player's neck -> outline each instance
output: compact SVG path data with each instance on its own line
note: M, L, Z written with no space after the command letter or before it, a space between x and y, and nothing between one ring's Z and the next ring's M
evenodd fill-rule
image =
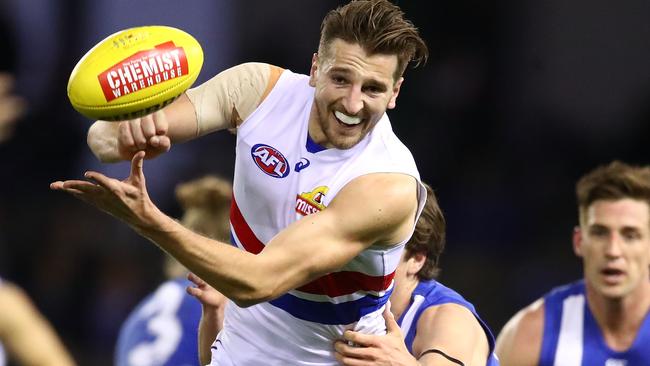
M313 142L324 147L329 148L333 146L328 146L327 136L323 130L319 120L320 117L315 102L314 102L311 109L308 124L308 133Z
M587 286L587 297L589 307L600 329L607 344L615 351L623 351L628 349L632 344L645 318L650 310L650 281L632 293L628 296L618 299L607 298L598 294L592 289Z
M414 278L401 279L395 282L395 285L392 293L390 297L391 307L391 311L396 319L399 319L404 312L408 307L410 303L411 296L413 292L417 286L419 282L416 277L412 277Z

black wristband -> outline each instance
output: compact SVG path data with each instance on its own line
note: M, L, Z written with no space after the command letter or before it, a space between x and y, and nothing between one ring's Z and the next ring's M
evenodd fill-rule
M418 360L424 356L425 354L432 353L440 354L441 355L450 361L457 364L461 366L465 366L463 362L446 354L442 351L437 349L429 349L423 352L422 352L418 358Z

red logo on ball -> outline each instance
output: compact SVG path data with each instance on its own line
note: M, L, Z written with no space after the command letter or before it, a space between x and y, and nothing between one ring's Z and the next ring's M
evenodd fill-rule
M182 47L178 47L171 41L156 46L152 49L138 52L114 65L97 76L107 102L138 91L188 74L188 64L185 52Z

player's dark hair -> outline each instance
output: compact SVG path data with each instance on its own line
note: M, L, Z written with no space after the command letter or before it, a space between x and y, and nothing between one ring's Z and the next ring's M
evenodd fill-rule
M650 206L650 167L630 165L619 161L614 161L609 164L598 167L582 177L578 182L576 186L576 192L581 223L584 223L586 216L586 211L592 203L598 200L617 200L627 198L645 201Z
M405 249L405 259L409 259L416 254L422 254L426 256L425 262L422 268L418 271L417 276L420 280L429 280L434 278L440 273L439 262L440 256L444 250L446 238L446 221L440 208L433 189L428 185L424 183L427 193L427 198L421 214L416 224L415 230L411 238L407 243Z
M427 61L428 55L428 49L418 30L409 20L405 19L403 11L397 6L386 0L356 0L327 13L321 25L321 35L319 47L319 53L327 54L329 45L333 39L340 39L349 43L357 43L370 55L379 54L396 55L398 59L398 64L394 77L395 81L403 74L409 62L413 61L416 66Z

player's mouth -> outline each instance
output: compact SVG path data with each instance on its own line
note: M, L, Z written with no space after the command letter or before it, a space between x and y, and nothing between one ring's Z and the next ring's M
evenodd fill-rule
M604 279L605 283L613 285L616 284L620 283L623 279L626 273L622 270L613 268L605 268L600 271L600 272Z
M334 115L336 119L339 123L340 124L347 127L353 127L360 124L362 122L362 118L357 116L350 116L346 114L339 111L334 111Z

